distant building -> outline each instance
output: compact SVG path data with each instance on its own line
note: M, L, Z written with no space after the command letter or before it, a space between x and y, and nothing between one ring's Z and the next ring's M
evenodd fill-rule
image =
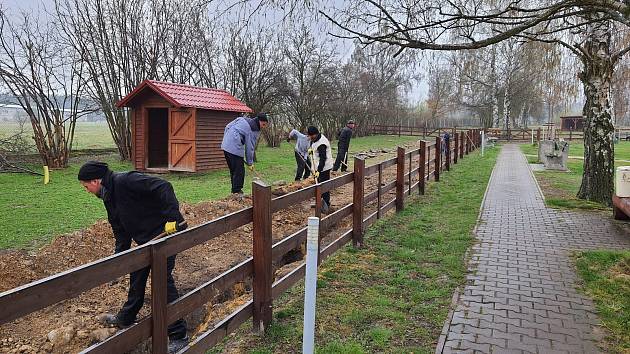
M23 110L21 106L13 104L0 104L0 121L7 122L15 122L28 119L27 113Z
M579 131L583 130L583 126L584 118L583 116L562 116L564 117L560 117L561 121L561 130L564 131Z

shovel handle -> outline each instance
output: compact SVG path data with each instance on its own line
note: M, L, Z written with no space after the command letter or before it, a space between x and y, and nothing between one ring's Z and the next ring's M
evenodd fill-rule
M164 237L168 235L166 232L163 232L151 239L154 240L159 239ZM183 221L183 222L177 224L178 228L181 227L188 226L187 221Z

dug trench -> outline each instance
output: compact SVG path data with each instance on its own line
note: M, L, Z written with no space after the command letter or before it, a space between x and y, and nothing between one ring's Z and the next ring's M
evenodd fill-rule
M92 289L75 298L64 301L0 326L0 353L76 353L114 334L116 330L102 325L97 318L103 313L116 311L126 298L128 277L122 277L115 281ZM34 252L19 250L4 251L0 256L0 291L5 291L54 274L110 255L115 245L110 226L106 221L100 221L85 229L56 237L51 243ZM252 242L252 227L251 223L178 254L174 274L176 283L181 294L186 293L251 256ZM230 290L217 294L204 305L186 317L189 333L193 337L209 328L251 298L251 279L233 286ZM190 226L198 225L251 205L251 197L247 196L241 200L231 198L195 204L181 204L181 211ZM314 215L311 199L273 214L273 239L274 243L304 227L308 216ZM303 256L301 249L291 251L280 263L274 265L274 274L277 280L301 263ZM333 211L351 203L353 183L349 183L331 192ZM322 245L326 245L352 226L352 216L343 219L324 236ZM272 193L277 196L303 188L313 182L303 181L275 188ZM362 156L370 158L366 164L395 156L388 150L373 150ZM379 178L374 174L365 179L365 194L375 191ZM383 183L396 179L396 165L383 170ZM148 316L150 309L150 284L148 284L145 304L138 317ZM134 353L150 352L150 341L146 341L135 348ZM365 206L364 217L376 211L376 199ZM396 193L392 190L382 198L383 204L391 200ZM408 143L405 147L412 149L417 147L417 143ZM418 163L417 155L413 162Z

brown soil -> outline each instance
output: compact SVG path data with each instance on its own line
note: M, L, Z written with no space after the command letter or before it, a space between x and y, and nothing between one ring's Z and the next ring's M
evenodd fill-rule
M98 333L105 327L96 320L97 315L107 312L115 313L126 298L127 280L125 276L114 282L96 287L75 298L58 303L9 323L0 326L0 353L75 353L98 341ZM4 291L95 260L110 255L115 245L110 227L106 221L100 221L85 229L56 237L51 243L32 253L20 250L3 251L0 255L0 291ZM178 254L174 276L180 293L186 293L240 262L251 255L252 241L252 226L249 224ZM186 317L191 335L210 327L220 319L251 298L250 285L238 284L229 293L219 294L204 307ZM189 225L194 226L251 205L251 197L247 196L241 201L231 198L192 205L183 203L181 210ZM307 217L313 215L312 199L273 214L274 243L305 226ZM352 201L352 182L332 192L332 207L334 211ZM324 245L352 226L351 218L345 218L324 239ZM300 189L311 182L307 181L274 188L274 194L279 195ZM50 332L65 328L69 334L66 339L60 339L54 346L50 339ZM366 179L365 194L376 189L377 174ZM394 180L396 172L394 166L385 170L383 182ZM144 307L139 317L149 314L150 288L149 284ZM277 277L289 271L293 266L278 265ZM369 163L391 157L392 153L379 153ZM365 208L365 216L375 211L375 201ZM135 352L147 352L149 347L147 343L142 343ZM394 190L382 199L384 204L394 196ZM416 146L412 142L408 147Z

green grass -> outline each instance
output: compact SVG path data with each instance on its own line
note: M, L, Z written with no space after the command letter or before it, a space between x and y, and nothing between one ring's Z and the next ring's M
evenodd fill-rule
M79 158L66 169L51 171L51 184L44 186L40 177L24 174L6 173L0 174L0 185L2 189L0 196L0 249L7 248L35 247L57 235L81 229L106 216L102 202L82 189L76 178L81 163L90 158ZM191 174L186 173L161 175L172 183L180 202L195 203L222 198L230 193L229 173L226 169L207 173ZM259 147L256 168L263 179L269 183L279 180L292 181L295 173L295 162L292 145L285 143L279 148ZM411 137L373 136L353 139L350 152L378 147L392 147L404 142L417 140ZM114 171L123 171L133 169L129 163L121 163L114 155L103 159L108 162ZM245 193L251 192L251 177L248 171L245 186ZM42 166L32 166L39 171Z
M630 251L589 251L578 254L576 261L578 272L583 281L583 289L589 296L593 298L603 325L608 331L606 339L607 352L614 353L630 353Z
M78 122L75 128L75 134L73 144L73 149L95 149L116 148L106 122ZM0 122L0 136L7 135L16 132L19 128L18 123L8 122ZM27 135L27 140L31 141L32 129L29 123L24 125ZM34 144L33 146L33 151L35 151Z
M473 242L471 232L477 220L479 207L499 149L491 149L483 158L477 153L463 159L453 170L442 175L440 183L431 183L425 196L413 197L402 212L378 222L366 231L364 248L356 250L348 245L321 265L318 278L316 340L317 353L432 353L449 309L454 288L464 283L466 271L464 255ZM284 294L274 305L275 315L270 334L262 338L249 334L252 325L248 324L211 351L217 353L228 347L240 352L259 353L296 352L302 343L303 287L301 283Z
M621 160L630 161L630 142L622 141L614 145L615 153L615 160ZM582 141L573 141L569 143L569 156L578 157L583 157L584 153L584 147ZM521 148L524 154L529 155L533 155L537 156L538 152L538 148L536 145L526 144L522 144ZM538 159L534 158L533 163Z
M583 161L576 159L569 159L567 163L568 171L535 171L534 173L539 184L545 196L545 202L547 206L557 208L591 210L608 210L608 207L598 203L579 199L576 197L581 183L583 171ZM530 144L521 144L521 150L527 155L537 155L535 156L526 156L529 163L538 163L537 152L537 147ZM616 146L622 145L625 149L630 147L630 143L623 142ZM628 149L628 157L630 157L630 149ZM572 149L569 154L573 155Z

